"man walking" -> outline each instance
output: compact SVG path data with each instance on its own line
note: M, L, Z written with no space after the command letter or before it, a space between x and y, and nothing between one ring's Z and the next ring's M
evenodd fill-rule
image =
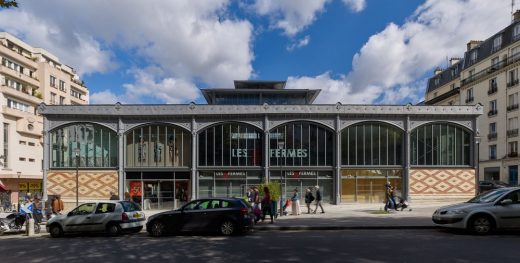
M316 204L314 212L315 213L317 212L318 206L321 208L321 213L325 213L322 204L322 196L318 185L315 186L316 190Z

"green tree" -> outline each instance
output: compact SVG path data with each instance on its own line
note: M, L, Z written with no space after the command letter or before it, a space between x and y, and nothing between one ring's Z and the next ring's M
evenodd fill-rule
M16 0L0 0L0 8L5 8L18 7L18 2L17 4Z

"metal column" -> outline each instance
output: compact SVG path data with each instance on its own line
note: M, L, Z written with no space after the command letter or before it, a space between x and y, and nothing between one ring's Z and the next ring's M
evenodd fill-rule
M269 175L269 128L268 117L266 114L264 117L264 144L263 148L264 154L264 178L267 183L270 180Z
M196 124L195 117L192 117L191 129L192 137L192 152L191 150L192 155L191 170L191 200L197 199L199 195L198 190L198 179L196 167L197 167L197 139Z
M341 125L339 113L337 116L336 114L335 126L336 140L335 146L336 144L336 149L335 153L336 155L335 180L335 198L334 202L336 205L340 204L341 200L341 194L340 196L341 188L341 146L340 148L341 142L340 144L341 138Z
M125 180L124 163L124 124L121 118L119 118L118 121L117 136L118 134L118 152L119 150L118 159L118 193L120 200L121 200L125 199L124 178Z
M403 176L403 196L404 196L406 200L411 201L409 194L409 190L410 186L409 187L410 165L410 149L411 151L410 144L410 119L409 115L407 115L405 121L404 128L405 126L405 135L404 142L405 146L404 157L405 164Z

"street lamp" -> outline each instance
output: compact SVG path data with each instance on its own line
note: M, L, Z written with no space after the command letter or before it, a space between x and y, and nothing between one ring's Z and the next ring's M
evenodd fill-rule
M17 173L18 192L17 193L17 209L19 213L20 211L20 179L21 173L19 170Z
M79 202L79 166L80 154L80 150L79 148L75 148L74 150L75 154L76 164L76 206L78 206Z

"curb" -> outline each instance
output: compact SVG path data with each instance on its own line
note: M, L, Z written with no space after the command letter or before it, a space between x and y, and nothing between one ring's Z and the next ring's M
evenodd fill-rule
M252 230L267 231L284 231L307 230L386 230L405 229L409 230L414 229L436 229L438 226L261 226L259 227L255 226Z

